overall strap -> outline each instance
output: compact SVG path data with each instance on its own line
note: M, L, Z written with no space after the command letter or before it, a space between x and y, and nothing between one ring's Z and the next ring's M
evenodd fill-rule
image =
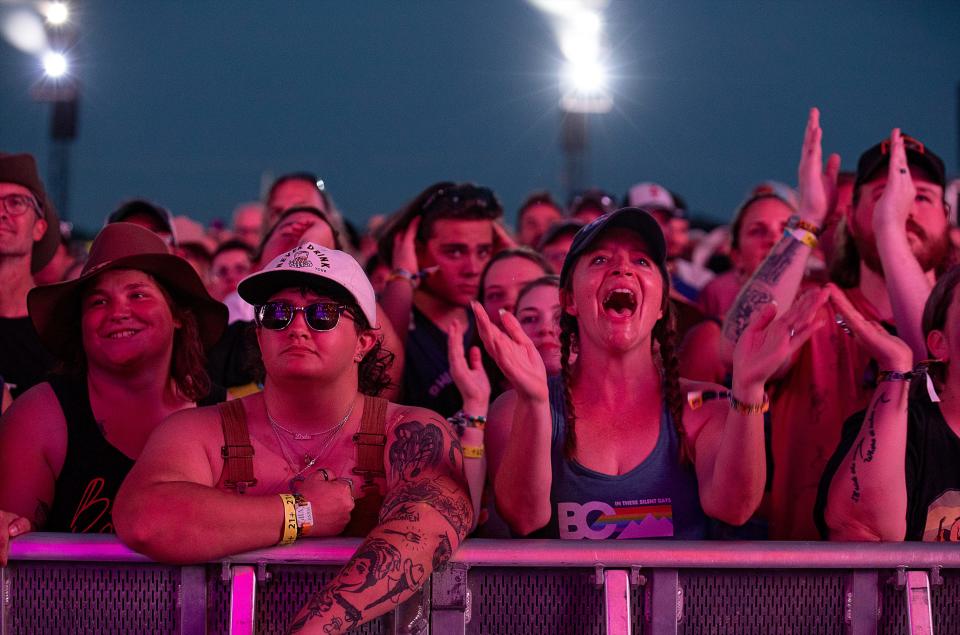
M384 399L365 395L364 400L363 413L359 431L352 437L357 447L357 465L351 472L364 478L363 488L376 487L374 479L378 477L385 477L385 473L383 453L386 442L386 411L388 402Z
M224 460L224 486L233 489L242 494L248 486L253 486L258 482L254 477L253 463L254 449L251 443L244 409L240 400L221 402L218 406L225 443L222 447L221 454Z

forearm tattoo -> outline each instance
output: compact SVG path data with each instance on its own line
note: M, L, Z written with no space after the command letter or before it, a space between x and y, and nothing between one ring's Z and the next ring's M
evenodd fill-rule
M725 329L725 336L733 342L737 342L749 323L753 312L761 306L769 303L773 300L773 296L765 290L748 286L738 297L737 302L726 320Z
M427 504L439 513L461 539L465 536L472 522L472 506L468 498L451 491L445 491L438 483L431 481L422 480L415 482L402 484L389 492L382 505L380 516L381 524L394 518L394 510L410 509L417 504Z
M860 502L861 496L861 485L860 476L857 471L857 462L868 463L873 462L878 446L875 425L877 412L881 406L890 402L885 392L880 394L868 413L855 446L849 470L852 488L851 493L851 500L856 503Z
M773 249L754 274L738 297L725 325L724 334L731 342L737 342L749 323L754 311L762 305L770 303L774 299L768 288L777 285L798 254L801 243L793 238L785 237Z

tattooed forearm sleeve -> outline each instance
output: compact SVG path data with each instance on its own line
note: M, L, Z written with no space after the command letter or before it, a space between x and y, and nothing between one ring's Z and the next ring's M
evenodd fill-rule
M455 436L441 420L425 422L409 421L398 424L393 431L394 439L388 450L389 465L388 474L389 490L381 508L379 524L370 534L349 562L330 583L310 599L291 624L291 632L341 633L391 610L421 587L433 571L443 567L464 538L473 521L473 508L462 476L463 464L462 452Z
M791 304L798 290L803 274L809 249L796 239L789 237L785 237L780 240L740 292L727 315L724 326L724 336L731 342L736 342L748 324L754 311L764 305L776 300L785 308Z

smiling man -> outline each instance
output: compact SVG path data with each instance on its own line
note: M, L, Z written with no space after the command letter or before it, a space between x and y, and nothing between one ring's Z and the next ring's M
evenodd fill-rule
M16 395L42 380L54 361L40 343L27 312L27 294L34 285L33 274L43 268L53 257L59 243L59 222L55 209L47 197L33 157L27 154L0 153L0 378L12 387Z
M252 549L293 542L304 536L366 536L366 540L348 565L310 601L294 621L293 629L337 634L392 609L423 584L435 568L446 563L472 524L473 509L464 479L462 449L448 423L432 411L390 403L376 396L389 382L386 372L393 356L379 344L375 293L361 266L348 254L307 242L275 258L263 270L244 279L238 288L242 297L255 306L256 332L265 372L263 391L218 408L203 408L170 418L149 442L118 496L114 516L119 537L132 547L164 562L201 562Z

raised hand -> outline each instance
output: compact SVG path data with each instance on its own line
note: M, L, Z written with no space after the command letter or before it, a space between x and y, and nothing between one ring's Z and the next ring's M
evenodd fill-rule
M739 339L733 353L733 368L734 382L743 385L762 385L806 342L813 333L825 323L819 314L820 310L829 300L830 294L827 289L812 289L799 297L786 312L776 318L776 304L767 304L757 311Z
M17 514L0 510L0 567L5 567L8 561L9 545L9 541L13 538L30 532L32 528L31 523L28 519Z
M814 107L809 112L798 171L798 184L800 199L798 212L803 220L822 225L828 213L836 201L836 186L840 165L840 158L838 154L830 154L825 169L823 165L822 140L822 131L819 120L819 110Z
M350 516L355 504L351 484L347 478L338 478L328 469L319 469L308 475L300 486L299 491L312 505L315 524L310 533L311 536L323 537L339 535L346 527L350 520Z
M460 393L463 400L463 411L474 416L486 416L489 405L491 390L490 382L482 363L481 350L475 346L470 348L469 359L465 356L463 342L464 329L460 322L453 321L448 328L448 357L451 376Z
M894 128L891 134L889 143L890 147L890 156L887 182L883 192L876 204L872 221L874 230L878 232L887 229L897 230L905 233L905 227L916 196L916 189L909 170L903 138L900 129Z
M417 216L404 228L396 233L394 237L392 257L392 263L390 263L393 269L402 269L414 274L418 273L419 268L416 250L416 237L421 221L421 217Z
M879 323L866 319L852 304L843 291L830 283L827 287L830 294L830 303L835 310L867 353L877 361L881 370L891 370L903 372L911 370L913 366L913 354L909 346L902 340L886 331Z
M533 400L544 401L548 399L547 379L545 366L539 353L529 337L525 334L515 316L501 309L502 330L491 323L482 305L475 301L470 304L476 318L478 331L487 351L491 356L520 396Z

